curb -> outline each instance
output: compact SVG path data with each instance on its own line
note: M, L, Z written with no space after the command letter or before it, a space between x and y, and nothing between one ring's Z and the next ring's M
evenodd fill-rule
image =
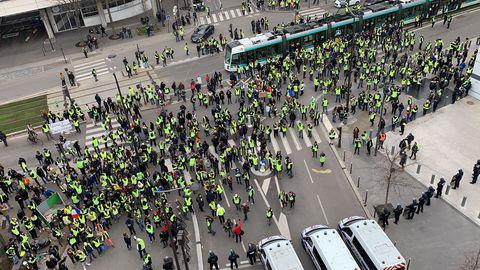
M342 169L343 173L347 179L349 184L357 199L367 218L372 219L373 217L368 209L364 204L363 200L359 192L354 183L354 182L349 173L335 146L330 144L329 145L330 149L332 150L334 154L336 159L340 165ZM323 115L321 120L323 126L322 131L328 138L326 129L327 129L326 125L332 126L327 116Z

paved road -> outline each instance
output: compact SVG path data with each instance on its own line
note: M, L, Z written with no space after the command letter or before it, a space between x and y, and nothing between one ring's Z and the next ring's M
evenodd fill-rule
M219 233L214 237L206 233L206 226L203 213L197 213L200 243L199 250L202 254L204 264L209 249L219 253L223 263L229 249L233 248L240 254L244 255L244 247L249 243L256 243L261 239L271 235L282 234L293 240L294 246L306 267L311 268L311 263L302 249L299 239L299 235L302 229L308 226L318 224L329 224L334 227L341 218L352 215L363 215L362 210L344 176L329 147L322 127L316 127L312 138L297 138L297 132L293 129L289 130L285 138L273 138L269 148L272 152L288 153L294 162L295 174L291 179L285 176L279 179L273 176L263 177L254 177L251 182L256 191L255 199L256 203L251 208L248 221L245 222L244 229L246 233L243 240L243 244L237 244L226 238L217 221L214 225L214 229ZM23 144L24 137L10 141L12 146L7 149L16 153L10 152L1 159L5 167L14 166L19 156L27 157L29 163L35 162L31 153L32 147ZM227 190L222 204L227 210L227 218L240 219L243 215L235 211L231 199L234 192L238 193L245 202L247 197L244 188L236 185L233 192ZM165 70L173 73L171 75L160 71L155 75L169 77L182 71L187 78L205 70L199 65L192 65L186 63ZM297 202L294 208L281 209L278 197L278 190L293 191L297 194ZM320 151L325 152L328 158L325 168L320 168L318 161L312 158L309 147L315 139L320 143ZM267 226L264 215L267 205L271 206L274 211L276 220L271 226ZM144 118L153 122L157 110L149 110L144 112ZM218 58L201 58L208 66L218 65ZM110 256L117 258L116 256L135 256L120 249L116 250ZM195 239L195 231L191 229L197 227L189 220L190 239ZM115 229L112 233L119 243L122 229ZM177 111L182 104L178 103L167 108L172 111ZM197 118L201 119L206 112L203 108L197 111ZM309 96L305 95L301 100L305 105L309 100ZM89 132L87 137L95 136L102 131ZM85 137L79 136L71 139L80 139L81 144L85 143ZM107 266L108 261L98 260L98 264ZM272 119L266 118L263 123L271 125ZM237 104L227 106L232 110L236 110ZM196 253L196 246L192 245L192 253ZM232 144L239 144L239 141L231 141ZM162 251L161 256L169 254ZM187 104L187 108L191 108L191 104ZM90 130L95 129L88 124Z
M57 38L57 46L64 46L69 63L64 65L62 55L55 55L49 60L37 63L34 59L38 58L29 54L24 55L15 50L13 57L9 55L5 61L16 63L25 58L22 62L26 64L18 68L11 68L7 71L0 73L0 85L6 89L16 89L15 93L0 92L0 98L3 102L52 89L59 86L58 74L66 67L73 71L84 85L91 84L93 80L90 73L92 68L96 67L100 80L108 73L108 68L115 65L120 71L123 66L122 61L123 57L127 57L131 63L134 58L134 52L137 48L137 43L141 51L146 51L151 63L155 62L154 53L157 49L160 53L166 46L175 49L175 61L184 61L188 58L195 58L196 54L195 44L191 43L189 39L193 29L193 25L186 28L186 42L176 42L172 34L164 32L157 34L151 38L137 37L132 40L115 43L108 42L108 46L103 45L104 40L100 39L99 49L89 55L88 60L84 58L79 48L72 47L72 40L78 39L78 34L73 33L65 33L65 44L61 45L62 37ZM228 27L231 22L234 28L243 29L247 35L251 35L250 21L265 17L269 19L271 27L283 22L290 22L293 18L293 12L254 12L243 16L237 11L238 5L231 1L225 1L223 10L218 12L213 9L211 18L207 18L204 13L199 13L199 21L209 22L215 25L215 35L216 39L220 33L228 37ZM331 9L332 5L315 9L314 13L323 14L326 9ZM187 41L190 48L190 56L186 56L183 47ZM112 62L106 61L107 56L113 54L117 55ZM223 70L223 66L218 66L217 70ZM219 0L211 0L212 5ZM18 79L10 79L15 75ZM45 72L37 72L42 69ZM229 17L225 16L226 11Z
M249 219L245 224L244 244L251 242L255 243L262 238L270 235L282 233L288 235L292 238L296 251L307 268L312 267L311 263L301 248L298 236L303 228L317 223L329 224L334 227L341 218L352 215L362 215L362 211L341 171L338 163L334 160L333 155L327 144L323 128L317 127L316 130L321 141L320 150L327 154L327 166L321 170L318 163L311 158L311 153L307 142L289 133L285 139L277 138L268 147L273 151L278 147L283 152L289 152L295 164L295 176L291 179L284 177L276 181L274 176L256 178L257 182L251 181L256 190L256 204L252 206ZM184 62L168 68L155 71L154 76L160 81L183 80L184 83L194 76L212 72L222 70L222 57L206 57L190 62ZM234 248L241 256L244 261L242 244L237 244L226 238L216 222L213 226L218 233L215 237L206 233L205 224L202 213L197 213L200 249L205 263L208 249L216 250L220 257L223 266L229 248ZM130 270L140 263L134 251L128 252L122 246L120 236L124 227L116 226L112 233L117 241L118 248L111 252L109 256L96 261L101 269L106 269L115 266L128 266ZM25 137L11 139L11 146L3 151L0 160L5 167L17 167L16 162L19 156L25 157L28 163L35 163L32 150L44 148L39 146L33 147L27 144ZM281 209L277 197L278 189L288 191L293 190L297 195L297 205L292 209ZM271 226L267 226L264 219L264 211L267 204L272 206L277 220ZM476 28L474 16L468 16L464 18L459 18L458 23L467 29ZM160 258L171 253L159 249L156 243L157 248L153 249L156 267L160 264ZM235 210L230 200L230 208L224 200L221 204L227 208L227 217L242 217ZM191 239L195 239L194 225L192 221L187 221ZM85 144L84 134L68 136L68 140L78 139ZM406 242L404 248L412 255L412 245L418 246L418 243ZM147 119L153 120L156 112L154 109L144 113ZM236 185L234 192L238 192L244 201L246 197L244 190ZM197 261L196 246L192 244L193 266ZM176 111L181 104L169 106L169 110ZM232 192L226 191L226 199L231 200ZM205 111L200 109L196 117L201 118ZM301 100L306 103L310 96L306 94ZM463 31L468 32L459 26L458 34ZM424 29L425 33L432 33L431 29ZM440 33L444 28L433 28ZM271 119L266 118L264 123L271 123ZM118 54L116 62L121 58L122 54ZM435 34L431 34L428 38L435 38ZM104 87L111 90L113 94L114 88ZM53 149L51 145L44 146ZM256 266L251 269L260 269ZM145 80L150 79L144 75ZM436 222L446 222L440 220Z

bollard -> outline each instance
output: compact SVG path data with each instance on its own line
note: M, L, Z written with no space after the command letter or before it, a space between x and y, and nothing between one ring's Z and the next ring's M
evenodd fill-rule
M368 194L368 190L366 190L365 195L364 206L367 206Z
M343 162L347 161L346 160L346 152L344 149Z
M435 179L435 175L432 175L430 183L433 184L434 184Z
M350 174L352 174L353 164L352 162L350 165Z
M446 192L445 190L445 195L448 195L451 187L449 186L451 185L447 185Z
M373 130L371 128L369 131L369 138L373 138L372 137Z
M421 169L421 164L418 164L416 173L419 174Z
M357 188L359 188L360 182L360 177L358 177L357 182Z
M464 195L461 203L461 206L464 207L466 203L467 197L465 196Z
M410 257L407 262L406 270L407 269L408 270L410 265L411 259Z
M480 220L480 211L478 217Z
M374 213L373 218L376 218L376 210L374 205L373 208L374 209L373 212Z
M395 150L395 146L392 146L391 151L391 155L393 155Z

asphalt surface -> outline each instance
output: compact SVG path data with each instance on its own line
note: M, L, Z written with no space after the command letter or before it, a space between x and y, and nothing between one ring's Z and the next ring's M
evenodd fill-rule
M327 144L324 128L315 127L321 139L319 152L324 151L328 157L325 168L320 168L319 163L311 157L311 153L305 141L289 133L286 139L292 152L290 156L294 163L294 177L290 179L285 176L277 180L272 176L253 178L251 184L256 190L255 205L251 206L248 220L244 225L245 234L243 240L243 245L227 238L217 222L214 223L215 236L206 233L204 213L197 212L198 231L191 218L187 223L190 234L192 260L191 263L192 269L197 269L198 261L200 257L206 267L206 259L209 249L214 251L220 256L220 266L225 267L227 254L232 247L241 257L240 261L246 260L242 247L250 243L256 243L265 237L282 233L290 235L295 249L306 269L314 267L300 245L299 234L303 228L316 224L328 224L334 228L341 218L353 215L362 215L362 210L331 151ZM223 70L223 54L219 56L205 57L154 71L155 79L163 82L180 81L186 83L196 76ZM126 228L121 221L111 232L116 244L116 248L108 252L108 256L95 260L95 266L99 269L115 269L122 266L128 269L139 268L141 263L136 251L127 251L121 242L121 235ZM448 31L440 24L432 29L426 27L417 32L417 36L423 34L427 41L441 37L448 41L460 36L473 36L477 34L472 30L478 28L477 13L454 19L451 29L456 31ZM44 146L33 146L28 144L25 137L17 137L10 140L10 147L2 149L0 160L3 166L18 168L17 161L19 157L24 157L30 165L35 163L34 152L45 147L54 149L53 145L46 141ZM57 72L52 70L52 74L44 73L26 78L11 84L6 89L18 89L14 94L3 91L0 94L6 97L27 95L36 92L30 86L34 83L39 87L46 82L44 78L51 77ZM239 218L244 216L236 211L231 201L233 193L238 193L245 202L246 194L243 188L234 184L234 192L227 190L222 204L227 210L227 218ZM168 46L184 46L173 41L171 37L167 40L148 39L141 48L152 53L149 59L153 59L153 51ZM293 191L297 194L296 204L294 208L281 209L277 196L278 190ZM122 48L106 50L99 55L99 59L112 52L117 54L114 64L120 66L123 55L132 58L136 46L133 44ZM154 259L154 266L158 268L162 257L172 255L170 250L161 248L158 240L154 245L146 244ZM270 226L266 224L264 214L267 204L272 206L277 221ZM410 254L418 253L422 250L412 248L423 243L411 243L418 239L410 238L404 249ZM285 20L281 16L267 13L272 25ZM67 135L68 140L78 140L85 144L85 133L77 135ZM248 33L250 17L236 20ZM154 120L156 110L144 111L145 119ZM436 223L445 223L449 215L455 215L454 211L447 211L443 220L435 220ZM220 24L216 30L227 34L228 24ZM281 138L277 138L278 147L285 153L286 147ZM180 103L167 107L173 111L178 110ZM302 99L304 103L308 102L310 96L307 92ZM202 108L197 113L197 117L201 118L205 112ZM196 243L199 243L202 256L198 256ZM438 244L437 240L428 241L433 246ZM175 51L180 55L184 52L179 48ZM271 123L271 119L265 118L264 123ZM426 224L422 230L431 231ZM273 151L274 147L270 143L268 148ZM431 233L435 236L442 237L439 233ZM260 269L260 266L255 266L250 269ZM225 199L229 199L230 207L226 203ZM428 258L436 258L432 253ZM234 104L230 109L237 109ZM191 109L190 102L186 108ZM298 140L298 147L294 138ZM82 129L87 129L83 124Z

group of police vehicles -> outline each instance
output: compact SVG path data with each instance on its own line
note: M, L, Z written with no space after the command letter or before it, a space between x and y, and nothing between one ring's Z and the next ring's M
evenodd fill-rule
M305 228L301 234L301 240L304 248L312 260L316 270L407 270L406 261L376 221L358 216L353 216L339 221L338 230L324 225L316 225ZM265 269L270 270L302 270L304 268L293 247L291 241L282 236L271 236L260 241L258 245L259 255Z

